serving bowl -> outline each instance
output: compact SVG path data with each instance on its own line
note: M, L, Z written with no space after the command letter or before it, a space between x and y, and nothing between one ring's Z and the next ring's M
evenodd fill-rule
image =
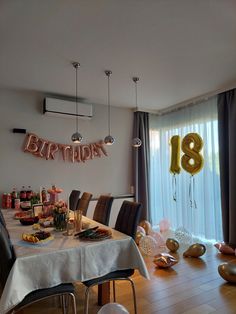
M21 219L20 218L20 223L23 225L32 225L36 223L38 223L39 219L38 217L26 217Z

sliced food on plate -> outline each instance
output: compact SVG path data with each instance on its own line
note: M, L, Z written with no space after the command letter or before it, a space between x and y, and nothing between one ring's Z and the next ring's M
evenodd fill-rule
M32 234L23 233L22 236L22 238L24 241L36 244L39 243L43 243L52 240L53 238L50 232L40 231L37 232Z
M20 212L16 212L14 215L15 220L16 219L20 219L24 218L29 217L31 216L31 212L27 212L19 211Z
M95 241L111 238L112 237L112 233L111 230L103 228L92 228L90 229L85 231L78 234L79 238L81 239Z

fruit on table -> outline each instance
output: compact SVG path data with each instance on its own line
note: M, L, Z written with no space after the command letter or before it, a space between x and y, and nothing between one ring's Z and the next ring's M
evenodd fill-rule
M40 231L37 232L33 234L28 234L24 233L22 234L22 238L23 240L28 242L35 243L45 240L51 237L51 236L50 232Z

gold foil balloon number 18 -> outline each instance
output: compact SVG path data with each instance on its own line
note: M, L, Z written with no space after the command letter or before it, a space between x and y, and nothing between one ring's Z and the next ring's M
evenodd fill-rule
M183 138L181 148L184 153L181 158L181 165L184 170L192 175L196 174L202 169L204 162L203 157L200 153L203 146L203 142L201 136L196 133L189 133ZM171 151L171 157L170 172L174 174L179 174L181 170L180 165L180 136L175 135L170 139Z

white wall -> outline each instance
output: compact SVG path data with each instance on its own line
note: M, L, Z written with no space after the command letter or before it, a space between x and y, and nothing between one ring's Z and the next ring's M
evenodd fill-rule
M49 160L38 158L29 153L24 153L22 148L25 137L25 134L16 134L12 133L12 128L24 128L29 132L36 133L39 137L47 139L57 143L67 144L71 144L70 138L75 129L75 120L71 119L46 116L42 114L42 107L44 95L36 93L4 90L0 90L0 183L0 193L5 192L10 192L14 186L19 189L24 185L26 186L30 185L34 190L39 190L40 185L48 188L53 184L55 184L63 189L64 193L63 197L67 197L68 193L73 189L78 189L82 191L88 191L97 196L102 193L112 193L113 195L126 194L130 192L131 178L131 156L132 150L131 143L132 133L133 115L131 110L115 107L111 107L111 133L116 139L116 143L111 146L105 146L109 156L86 161L85 163L71 162L65 162L61 159ZM79 130L82 134L86 143L91 143L103 139L107 134L107 106L99 105L93 105L94 115L91 120L79 120Z

